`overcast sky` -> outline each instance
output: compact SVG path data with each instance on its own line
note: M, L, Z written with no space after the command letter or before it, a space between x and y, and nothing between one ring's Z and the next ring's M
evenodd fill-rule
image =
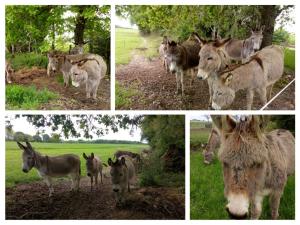
M140 128L135 128L131 134L129 130L120 129L117 133L113 133L109 128L110 132L108 134L100 137L94 136L94 139L118 140L135 141L141 141L141 132ZM13 125L13 128L14 132L20 131L27 134L34 135L36 134L37 130L34 126L27 122L26 118L23 117L15 119L14 117L9 117L12 125ZM50 135L54 132L48 127L49 128L45 128L45 133L49 134ZM70 138L67 140L76 140L77 138ZM82 137L78 138L80 139L85 139ZM63 136L62 139L66 139Z

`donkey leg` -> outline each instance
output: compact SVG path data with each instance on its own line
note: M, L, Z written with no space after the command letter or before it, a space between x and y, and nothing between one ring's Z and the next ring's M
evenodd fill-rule
M65 72L63 72L64 86L64 87L68 87L69 85L69 73Z
M86 98L89 99L90 97L91 90L91 86L88 80L86 83Z
M182 92L182 96L183 98L185 94L184 93L184 73L185 72L181 71L181 78L180 76L181 82L181 88Z
M269 199L271 211L271 215L272 219L277 219L279 215L278 211L280 203L280 199L282 194L282 192L274 192L276 193L271 193Z
M95 184L97 190L98 188L98 173L96 173L95 178Z
M251 90L249 90L248 89L246 98L247 102L247 110L251 110L252 104L253 102L254 92L251 88Z
M259 92L260 99L264 107L265 104L267 104L267 92L266 88L261 88L259 89L258 90L258 94Z
M179 94L180 86L180 82L179 84L180 80L180 76L179 78L180 75L179 72L176 72L176 94Z
M272 96L272 90L274 85L273 84L271 85L267 88L267 100L271 100Z
M54 191L52 184L52 182L51 178L47 176L48 177L44 177L44 180L48 187L49 191L49 197L51 197L53 195Z
M100 170L101 182L101 184L103 184L102 177L102 170Z
M253 219L259 219L260 216L262 211L262 206L263 196L261 195L256 195L254 201L251 205L250 211L251 215L250 214L252 220Z
M93 189L93 178L92 174L90 178L91 184L91 192Z

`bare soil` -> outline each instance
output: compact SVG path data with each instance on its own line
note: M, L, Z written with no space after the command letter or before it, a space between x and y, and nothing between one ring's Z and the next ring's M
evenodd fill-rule
M70 192L70 180L60 180L55 183L54 188L54 195L50 200L48 197L48 187L42 182L35 182L28 184L24 184L18 185L12 188L6 188L6 219L184 219L185 211L185 203L183 191L176 188L165 188L161 187L157 188L153 187L135 188L127 195L126 200L122 204L117 206L112 191L110 180L109 178L104 178L103 182L98 189L90 190L90 182L88 178L82 178L79 192Z
M175 75L166 72L160 59L156 58L150 59L139 55L135 55L129 64L119 66L116 70L116 79L123 88L128 89L137 89L139 94L131 97L130 100L131 104L127 107L120 107L119 109L159 110L204 110L208 109L209 97L208 85L206 81L196 80L190 88L190 79L188 76L185 80L185 98L175 94L176 88L176 84ZM268 109L286 109L291 110L295 109L295 84L293 83L290 87L271 104L269 105ZM231 105L230 109L239 110L246 110L246 91L239 91L236 95L235 102ZM294 74L284 74L282 78L276 83L273 89L273 96L285 87L286 84L294 78ZM253 104L253 109L260 109L263 107L257 95L255 96Z
M53 109L62 110L110 110L110 81L107 76L102 80L99 86L97 94L97 100L89 99L86 98L85 85L82 85L78 88L76 88L71 85L65 88L63 83L59 82L58 75L53 75L48 78L46 69L43 69L34 67L30 69L22 69L16 72L13 77L13 83L26 86L35 86L38 90L45 89L45 88L52 92L58 94L58 98L47 103L41 105L39 109L50 110L55 110Z

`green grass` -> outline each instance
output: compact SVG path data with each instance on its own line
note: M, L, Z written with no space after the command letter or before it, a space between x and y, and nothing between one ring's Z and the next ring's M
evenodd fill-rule
M224 189L221 166L218 160L215 160L212 165L204 165L203 160L203 155L199 152L192 152L190 158L190 201L191 219L228 219L228 216L224 208L227 202L223 195ZM280 216L279 219L295 219L295 176L290 176L282 197L279 212ZM270 219L270 210L267 197L264 201L261 219Z
M116 63L117 65L124 64L128 64L132 58L133 54L139 54L150 58L158 55L158 49L159 45L163 38L158 35L154 34L147 36L141 36L138 30L121 28L116 28ZM142 51L137 49L140 48L146 48L146 49Z
M44 154L51 156L70 153L76 154L81 157L81 166L82 176L86 175L85 161L82 156L82 153L90 154L92 152L99 156L103 162L107 163L108 157L113 157L113 153L118 150L128 150L134 152L138 152L142 149L146 148L148 145L138 144L95 144L73 143L32 143L33 147L38 151ZM41 180L41 178L39 177L36 169L32 169L28 174L22 173L22 152L19 148L15 142L6 142L6 187L10 187L22 183L29 183L33 181Z
M132 84L130 88L123 87L116 81L115 87L116 93L116 94L115 100L116 108L125 108L129 107L132 103L131 97L139 95L140 97L141 95L137 89Z
M30 68L35 66L38 67L43 68L47 68L48 60L47 56L45 55L34 53L18 53L17 55L16 53L12 59L12 55L8 54L7 53L6 57L11 63L14 70L18 70L24 68Z
M34 86L26 87L18 85L10 85L6 86L6 103L7 109L37 109L41 104L46 103L51 100L57 98L57 96L55 93L51 92L46 89L42 90L37 90Z
M284 53L284 63L285 67L291 70L295 71L295 50L293 49L285 48Z
M191 149L200 145L200 144L207 143L211 128L204 128L204 124L201 122L199 122L191 121L190 126L191 129L190 134L190 143Z

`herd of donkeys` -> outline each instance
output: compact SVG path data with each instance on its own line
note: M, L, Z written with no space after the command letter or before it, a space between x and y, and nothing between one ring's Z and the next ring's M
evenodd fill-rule
M130 185L134 185L136 182L136 175L141 164L143 158L147 158L150 150L143 150L142 155L128 151L116 151L114 154L114 159L108 158L108 165L102 162L99 157L91 153L91 155L82 154L86 162L86 166L87 176L90 177L91 185L91 191L93 188L93 182L96 189L98 189L98 179L99 175L102 183L103 172L103 166L110 166L110 174L112 186L112 190L115 195L117 202L118 203L122 201L127 190L130 191ZM30 143L26 141L25 144L18 142L17 143L22 152L22 169L24 173L28 173L32 168L36 169L47 185L49 189L49 198L53 195L54 191L52 183L52 178L59 177L70 176L72 182L71 187L72 190L79 190L81 171L81 165L80 156L73 154L65 154L57 156L51 156L43 155L34 149Z
M76 45L74 48L69 50L69 52L53 51L48 53L48 57L47 76L51 76L52 73L61 72L63 75L64 85L65 87L69 86L70 77L73 86L78 87L82 84L86 86L86 97L89 99L91 96L95 101L97 97L97 91L101 81L105 76L107 72L107 65L103 58L100 55L88 53L83 53L83 45ZM10 62L6 61L5 72L5 78L7 83L12 83L12 76L14 72Z
M210 40L206 40L202 38L195 32L191 34L187 41L180 43L170 40L165 36L159 48L159 52L166 70L176 75L176 84L177 82L176 94L181 93L184 97L184 81L189 73L192 76L190 85L192 85L193 81L196 76L201 80L207 80L209 88L210 99L209 100L209 108L218 110L229 108L233 102L237 91L242 90L247 90L246 107L249 111L252 106L254 94L258 94L263 105L271 98L273 84L281 78L284 68L284 55L283 48L279 46L273 45L261 48L264 26L257 31L251 31L251 35L248 39L241 40L230 38L221 39L220 37Z

